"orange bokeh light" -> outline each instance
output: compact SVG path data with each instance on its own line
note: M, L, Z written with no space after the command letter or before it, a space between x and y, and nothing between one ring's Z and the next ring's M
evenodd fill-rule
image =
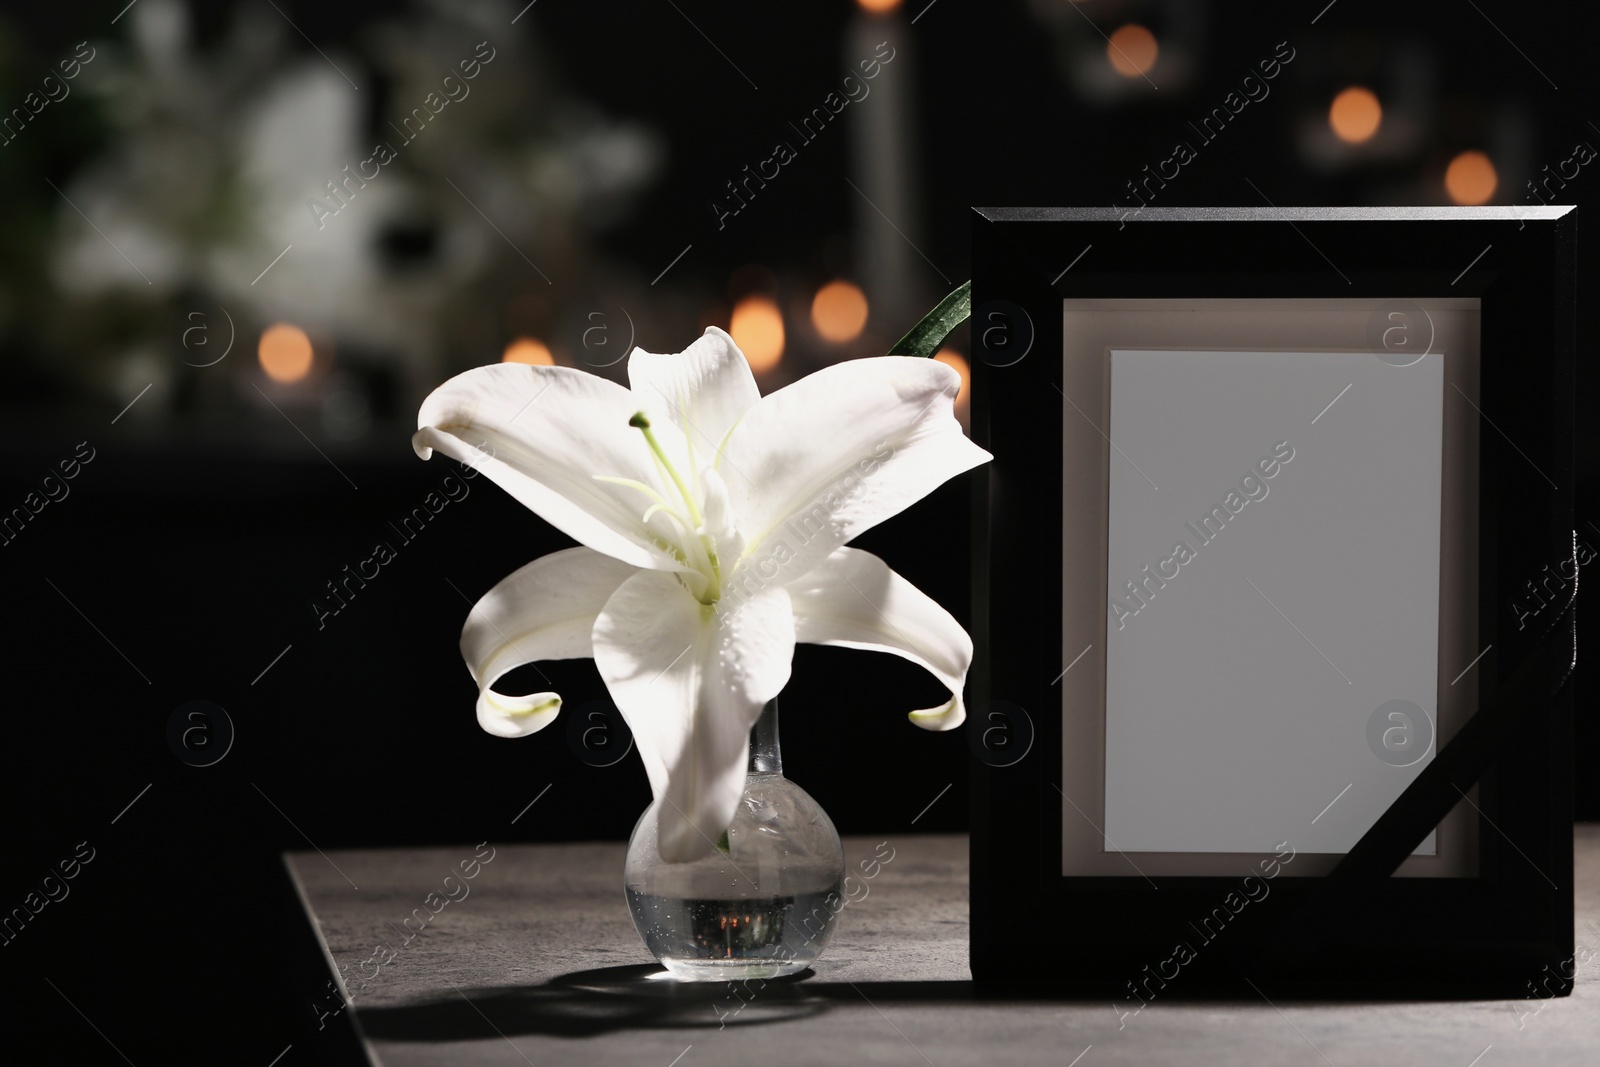
M1382 121L1382 108L1375 94L1363 87L1353 85L1339 93L1334 99L1329 110L1329 123L1335 135L1345 142L1354 144L1366 141L1376 133Z
M848 281L836 280L825 285L818 290L813 300L811 310L812 323L819 334L827 341L838 343L851 341L860 335L866 323L869 309L865 295L858 286Z
M883 14L897 9L901 5L901 0L857 0L858 4L863 10L876 14Z
M554 359L550 350L543 342L527 337L519 337L506 346L502 358L502 362L549 366L554 364Z
M739 301L732 312L729 333L746 357L753 371L759 374L770 370L777 366L783 355L785 336L782 316L776 304L771 298L761 295L750 295Z
M965 357L952 349L944 348L939 350L933 358L938 362L946 364L956 370L960 377L960 388L954 403L958 408L964 405L969 399L970 386L970 367Z
M310 372L313 361L313 347L305 331L298 327L287 323L277 323L263 331L258 346L258 359L263 370L271 380L284 384L300 381Z
M1131 23L1118 28L1110 36L1107 47L1107 57L1116 71L1124 76L1133 77L1144 75L1154 66L1160 51L1155 37L1146 27Z
M1480 205L1485 203L1493 196L1498 184L1498 176L1491 160L1482 152L1470 150L1459 154L1449 163L1445 177L1446 190L1454 202L1461 205Z

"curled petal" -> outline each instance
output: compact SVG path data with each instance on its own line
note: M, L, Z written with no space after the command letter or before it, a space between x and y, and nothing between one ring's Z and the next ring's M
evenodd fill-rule
M588 548L579 547L552 553L523 566L493 587L471 610L461 636L461 652L480 689L476 709L479 723L487 732L504 737L521 737L538 731L555 718L562 703L558 693L546 692L523 696L509 696L493 691L494 682L515 667L541 660L591 657L591 634L595 619L612 593L638 569Z
M876 357L848 361L825 368L763 398L735 427L725 448L723 470L746 541L745 559L767 559L783 545L783 582L792 581L841 545L921 499L946 480L992 458L965 436L952 412L960 376L945 364L914 357Z
M621 584L593 625L593 652L600 673L629 726L646 767L657 803L659 853L668 862L685 862L708 854L733 817L743 791L748 759L748 734L766 702L777 695L789 678L795 635L789 595L780 587L772 587L731 609L701 605L669 574L642 570Z
M951 699L940 707L910 712L909 718L918 726L930 730L948 730L960 725L965 717L962 694L974 647L968 633L945 609L892 570L877 556L858 549L840 548L788 587L796 620L796 639L803 642L888 652L918 664L938 678L951 692Z
M583 544L640 568L683 569L651 533L641 517L651 504L650 493L664 495L670 491L641 433L628 423L639 407L629 390L596 375L573 368L511 364L478 367L451 378L424 399L412 447L425 460L436 449L480 471L550 523ZM676 429L667 425L658 432L668 451L682 451L682 440Z

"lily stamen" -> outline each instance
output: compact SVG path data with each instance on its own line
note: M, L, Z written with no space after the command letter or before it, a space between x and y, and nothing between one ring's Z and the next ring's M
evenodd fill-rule
M687 523L679 513L656 495L657 503L647 510L644 517L646 523L658 512L666 515L681 529L686 544L696 537L696 532L704 529L704 520L693 494L669 460L652 430L649 418L642 411L633 414L628 425L641 430L658 464L671 480L681 496L688 511ZM708 533L701 532L697 534L701 556L705 563L706 588L698 598L703 604L714 604L720 599L721 585L720 564L711 538Z
M704 523L693 496L666 456L664 451L652 431L648 417L642 411L634 414L629 421L630 426L640 429L648 445L678 490L686 505L693 527L698 528Z
M635 479L600 475L591 475L594 481L619 485L634 489L646 495L659 507L666 510L670 510L670 506L664 498L654 489L648 485Z

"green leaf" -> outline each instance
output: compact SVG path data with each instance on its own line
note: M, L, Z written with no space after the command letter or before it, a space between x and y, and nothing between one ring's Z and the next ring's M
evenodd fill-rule
M950 333L970 317L971 305L971 281L964 283L945 298L890 349L889 354L922 357L932 357Z
M724 854L731 854L731 846L729 838L728 831L724 830L716 843L716 848Z

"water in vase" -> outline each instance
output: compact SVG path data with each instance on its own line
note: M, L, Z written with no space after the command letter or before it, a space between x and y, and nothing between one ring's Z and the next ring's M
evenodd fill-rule
M842 900L837 883L826 891L756 899L688 899L652 895L627 887L627 898L637 927L649 948L671 971L687 977L729 976L770 977L801 971L821 954L831 935Z

